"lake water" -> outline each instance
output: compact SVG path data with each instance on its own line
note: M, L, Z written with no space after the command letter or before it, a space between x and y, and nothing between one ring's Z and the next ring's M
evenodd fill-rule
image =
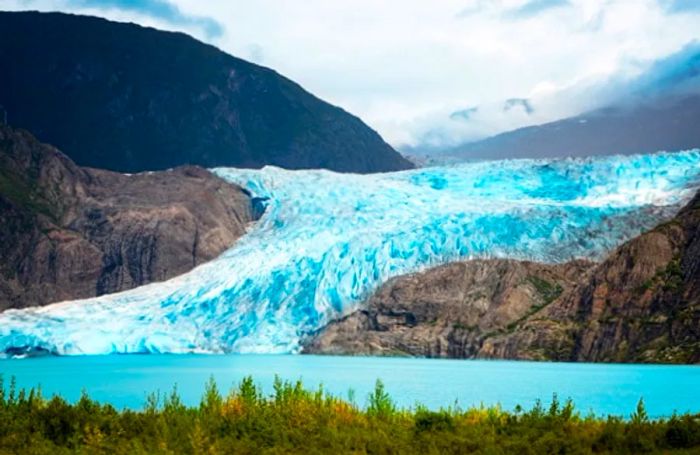
M377 378L381 379L395 401L402 406L411 406L418 402L433 408L452 405L456 402L461 406L500 404L510 411L518 404L528 408L540 397L546 404L556 392L561 399L572 398L579 409L585 412L592 410L597 414L630 415L640 397L644 398L649 414L654 417L667 416L674 412L700 412L700 366L677 366L453 360L396 358L275 355L131 355L127 356L98 356L52 357L0 360L0 371L6 381L14 375L19 386L28 387L41 385L45 396L59 394L69 400L76 400L84 388L94 399L111 403L117 407L141 408L144 403L146 394L155 391L168 392L176 384L184 401L189 404L197 404L205 382L213 375L221 389L225 390L248 374L268 392L276 374L285 379L302 379L307 387L316 387L322 383L325 389L340 397L347 397L349 389L353 389L358 403L363 405Z

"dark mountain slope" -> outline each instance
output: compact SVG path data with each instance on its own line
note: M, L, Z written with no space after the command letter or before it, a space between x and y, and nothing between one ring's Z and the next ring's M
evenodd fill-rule
M664 99L658 98L641 103L611 107L570 118L541 125L523 128L472 143L466 144L445 152L446 157L462 159L542 158L551 157L646 153L664 150L672 151L692 149L700 146L700 94L690 95L674 95Z
M242 189L227 183L202 168L189 166L166 171L128 175L106 171L79 167L55 148L39 142L27 132L0 125L0 309L38 305L69 299L83 298L128 289L154 281L160 281L185 272L197 265L213 258L232 245L245 231L246 224L254 219L251 199Z
M10 124L30 130L41 140L54 144L70 156L77 164L126 172L164 169L180 165L259 167L269 164L290 168L322 168L351 172L373 172L405 169L412 166L359 119L311 95L296 84L273 71L236 58L183 34L159 31L131 24L117 23L98 18L54 13L22 12L0 12L0 105L4 106Z

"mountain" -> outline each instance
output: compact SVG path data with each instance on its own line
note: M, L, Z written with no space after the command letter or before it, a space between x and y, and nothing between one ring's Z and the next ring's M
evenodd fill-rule
M649 153L664 150L685 150L700 147L700 130L697 126L700 121L700 94L675 94L667 97L653 97L645 101L616 105L562 120L535 126L527 127L504 133L479 141L459 146L444 152L438 159L485 159L569 157L599 155Z
M563 292L575 286L579 278L593 263L580 261L563 264L547 264L525 261L494 259L450 263L418 273L395 277L384 284L368 300L362 308L326 326L305 342L304 352L330 354L401 355L433 357L469 358L478 356L483 340L502 329L516 324L535 309L545 306Z
M260 353L296 353L305 339L329 323L364 308L373 292L393 278L459 260L497 258L545 263L564 263L578 257L601 261L616 247L674 217L697 188L700 177L700 150L674 153L544 161L512 160L369 175L340 174L324 170L291 171L273 167L254 169L219 168L211 171L226 181L243 187L266 206L264 214L226 253L168 281L95 298L0 313L0 353L54 353L59 355L161 352ZM537 276L518 288L519 293L532 296L530 303L503 294L504 315L484 322L484 329L507 327L550 302L570 287L566 282L584 274L583 269L549 268L536 264L520 277ZM490 311L489 295L498 295L500 283L518 285L520 278L502 279L497 266L477 275L476 281L484 280L482 291L469 295L477 313ZM439 327L441 323L433 310L442 300L440 283L427 281L413 306L429 314L424 320ZM457 330L480 322L468 316L459 321L459 307L446 308ZM399 319L402 310L387 301L387 315ZM464 275L456 267L454 283ZM399 303L400 292L387 294ZM425 340L443 352L434 339Z
M217 256L245 232L246 226L254 217L253 200L241 188L225 182L202 168L187 166L165 171L128 175L76 166L70 159L53 147L39 142L27 132L0 125L0 245L0 310L45 304L70 299L82 298L120 291L181 274Z
M100 18L53 13L23 12L0 12L0 100L10 124L30 130L41 140L56 145L79 165L125 172L166 169L180 165L259 167L273 165L289 168L325 168L343 172L364 173L407 169L413 166L358 118L311 95L295 83L266 68L241 60L183 34L160 31L131 24L111 22Z
M360 309L327 326L305 342L306 353L412 355L433 357L494 358L566 361L700 363L700 192L675 218L623 244L600 263L573 261L562 264L543 264L512 260L477 260L453 263L387 281Z
M571 293L564 294L551 305L526 320L510 333L492 338L482 348L482 355L492 357L527 358L605 362L653 362L700 363L700 193L675 218L621 246L602 263Z

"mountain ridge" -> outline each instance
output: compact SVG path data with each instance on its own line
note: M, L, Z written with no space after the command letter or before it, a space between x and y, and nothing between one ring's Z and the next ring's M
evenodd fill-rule
M700 114L700 93L687 93L670 95L666 97L658 96L609 106L567 118L542 124L524 127L502 133L477 141L453 147L431 156L426 160L447 161L478 159L555 158L562 157L579 157L597 155L653 153L662 150L686 150L700 147L700 130L696 127Z
M165 169L179 165L258 167L269 164L289 168L326 168L343 172L376 172L406 169L413 166L358 118L317 98L292 81L271 70L229 55L213 46L202 43L182 33L161 31L132 24L113 22L100 18L59 13L0 12L0 61L8 62L0 76L0 104L4 106L10 124L32 131L39 139L57 146L80 165L126 172Z

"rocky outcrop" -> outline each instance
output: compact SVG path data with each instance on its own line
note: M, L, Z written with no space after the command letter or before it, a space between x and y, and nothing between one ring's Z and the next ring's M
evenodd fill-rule
M396 278L383 285L361 310L329 325L306 341L305 353L400 354L436 357L491 358L574 361L700 363L700 194L672 220L622 245L603 262L596 264L575 261L558 265L499 260L453 263L420 273Z
M546 309L525 321L514 332L487 340L480 353L481 357L522 358L607 362L651 362L700 363L700 194L671 221L624 244L594 269L593 273L571 292L563 296Z
M100 18L54 13L22 12L0 12L0 104L4 105L10 124L32 131L40 140L56 145L79 165L125 172L160 170L182 165L253 167L274 165L292 169L325 168L342 172L376 172L406 169L414 167L360 119L319 99L274 71L239 59L181 33L166 32L131 24L111 22Z
M0 310L45 304L63 300L89 297L128 289L151 282L163 280L185 272L197 265L213 258L232 245L253 218L251 199L241 188L228 184L202 168L187 166L167 171L129 175L79 167L55 148L40 143L27 132L0 125L0 273Z
M581 261L558 265L553 265L507 260L475 260L448 264L419 273L397 277L384 284L368 301L363 309L331 324L306 342L304 351L308 353L413 355L433 357L476 357L484 340L512 329L531 314L549 305L560 295L573 287L577 281L591 269L593 263Z

